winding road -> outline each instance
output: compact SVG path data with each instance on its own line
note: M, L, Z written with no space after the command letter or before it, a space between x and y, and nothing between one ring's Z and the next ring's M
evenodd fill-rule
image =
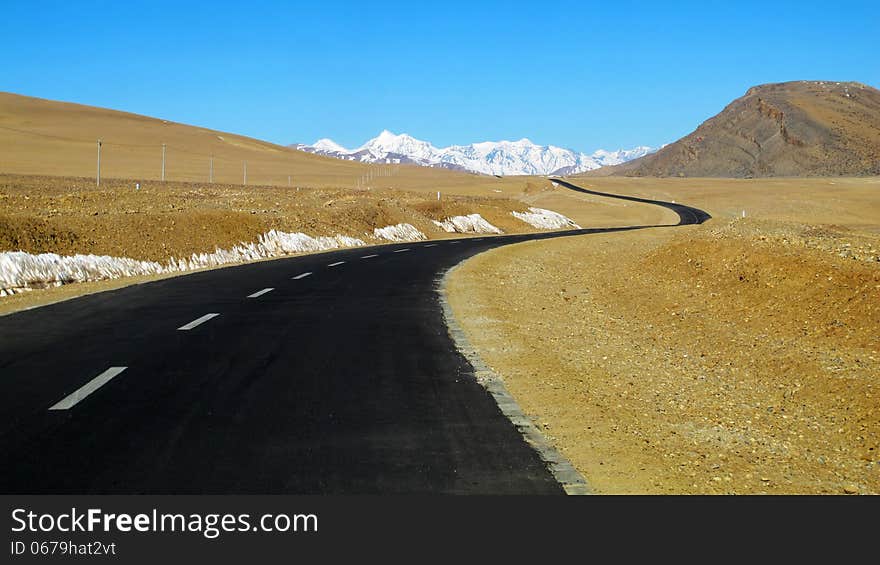
M247 264L130 286L0 317L0 453L0 494L90 493L345 494L431 493L544 494L564 492L542 461L475 378L473 368L457 349L446 328L437 291L438 281L450 267L484 250L528 240L655 227L633 227L431 241L360 248ZM599 193L554 178L570 190L664 206L679 214L681 224L702 223L709 214L684 205Z

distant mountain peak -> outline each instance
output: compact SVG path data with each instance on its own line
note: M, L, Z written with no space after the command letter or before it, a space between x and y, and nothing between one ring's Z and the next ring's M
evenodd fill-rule
M623 162L651 153L653 149L642 146L634 149L613 151L599 150L590 155L550 145L541 147L525 137L515 141L483 142L439 148L405 133L398 134L386 129L354 151L347 149L329 139L322 139L312 145L293 145L296 149L349 160L374 163L403 163L446 168L493 175L534 175L573 174Z
M381 133L374 139L383 139L392 140L402 138L411 138L413 137L406 133L397 134L387 129L383 129Z
M324 152L347 152L347 149L336 143L332 140L328 138L323 138L316 141L311 147Z

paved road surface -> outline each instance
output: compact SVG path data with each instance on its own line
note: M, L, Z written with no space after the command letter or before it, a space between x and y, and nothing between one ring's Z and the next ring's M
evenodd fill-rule
M561 487L475 379L473 370L448 337L435 287L444 270L477 253L501 245L560 234L536 234L408 243L356 249L242 265L141 284L0 317L0 454L0 493L297 493L562 493ZM677 211L685 224L705 220L705 213L680 205L660 203ZM605 231L585 229L564 236Z

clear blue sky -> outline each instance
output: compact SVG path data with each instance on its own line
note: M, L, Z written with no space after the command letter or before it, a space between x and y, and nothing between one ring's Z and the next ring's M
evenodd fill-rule
M754 84L802 79L853 80L880 87L880 2L602 2L510 1L382 2L313 0L306 2L209 2L189 4L162 1L46 2L3 0L0 20L0 90L124 110L257 137L282 144L328 137L355 147L384 128L411 134L439 145L528 137L534 142L588 150L668 143L687 133Z

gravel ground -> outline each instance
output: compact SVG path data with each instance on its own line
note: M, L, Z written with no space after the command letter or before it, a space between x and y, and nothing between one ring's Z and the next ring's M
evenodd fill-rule
M581 237L511 246L475 257L457 270L449 285L450 298L455 314L487 362L503 377L511 393L600 493L878 493L880 486L880 263L876 260L880 239L876 231L854 231L846 227L764 220L724 219L702 226Z

